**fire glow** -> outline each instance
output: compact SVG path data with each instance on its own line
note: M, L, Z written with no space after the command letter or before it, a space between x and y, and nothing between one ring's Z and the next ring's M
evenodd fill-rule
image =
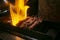
M10 3L9 4L10 8L9 6L10 12L11 17L12 25L17 26L15 25L21 21L25 20L27 17L27 9L30 7L25 4L29 1L27 0L15 0L15 1L14 5Z

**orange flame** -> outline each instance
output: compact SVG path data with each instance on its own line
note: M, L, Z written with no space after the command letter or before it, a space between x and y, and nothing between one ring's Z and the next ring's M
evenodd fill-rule
M10 4L10 13L12 21L12 24L15 26L17 26L15 25L21 21L25 20L27 17L27 9L30 7L26 5L26 2L29 0L15 0L15 5Z

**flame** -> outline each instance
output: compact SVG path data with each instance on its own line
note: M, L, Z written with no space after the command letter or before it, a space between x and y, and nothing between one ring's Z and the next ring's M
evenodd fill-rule
M26 5L26 2L29 0L15 0L15 5L10 4L10 13L12 21L12 25L17 26L15 25L21 21L25 20L27 17L27 9L30 7Z

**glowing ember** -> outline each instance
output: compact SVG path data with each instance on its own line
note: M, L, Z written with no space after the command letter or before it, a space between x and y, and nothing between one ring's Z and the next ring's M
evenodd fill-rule
M21 21L25 20L27 17L27 10L29 7L30 6L26 6L26 2L29 0L15 0L15 5L10 4L10 13L12 21L12 24L15 26L17 26L15 25Z

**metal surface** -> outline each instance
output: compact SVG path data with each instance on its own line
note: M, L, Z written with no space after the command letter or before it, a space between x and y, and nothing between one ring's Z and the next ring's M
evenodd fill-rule
M4 32L15 35L21 37L25 39L29 39L29 37L34 38L40 40L38 39L45 40L43 39L50 40L51 40L51 36L50 38L48 35L41 33L40 32L28 29L22 29L18 27L15 27L11 25L5 23L1 23L0 21L0 33L1 31Z
M24 39L14 35L8 33L2 32L0 32L0 39L3 40L24 40Z

